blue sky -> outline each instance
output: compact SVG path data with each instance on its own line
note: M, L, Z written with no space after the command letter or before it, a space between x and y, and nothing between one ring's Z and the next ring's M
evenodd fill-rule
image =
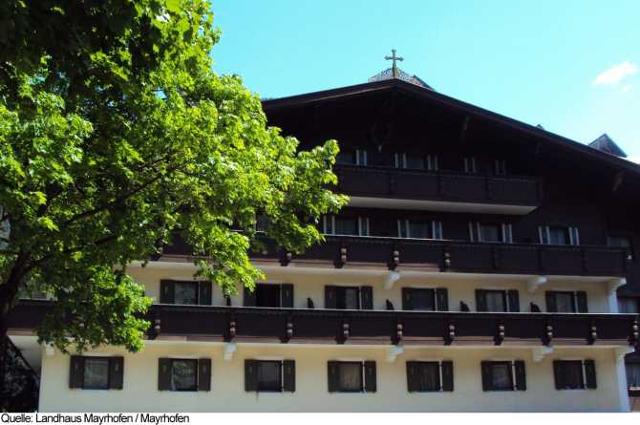
M215 23L222 31L222 40L213 52L216 72L240 74L246 86L263 97L278 97L361 83L390 65L383 59L394 47L405 60L399 65L403 70L419 76L439 92L531 124L541 124L548 130L581 142L590 142L605 131L634 159L640 162L640 0L619 1L563 0L512 1L344 0L268 0L213 0Z

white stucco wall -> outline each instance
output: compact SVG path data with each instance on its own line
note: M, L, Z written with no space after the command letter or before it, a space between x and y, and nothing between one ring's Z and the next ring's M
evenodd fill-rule
M223 345L218 343L161 341L148 343L141 353L133 354L110 348L96 350L94 354L124 354L124 390L90 390L68 389L69 357L59 353L43 354L42 381L40 400L40 411L298 411L579 411L619 411L626 402L619 399L618 385L626 385L616 375L616 358L614 349L602 347L573 347L559 348L539 362L533 361L531 349L503 347L455 347L409 348L392 363L386 361L386 347L375 347L288 345L238 345L233 360L227 361L223 359ZM212 390L208 392L161 392L157 390L158 357L210 357L212 361ZM258 359L294 359L296 363L296 393L245 393L244 388L244 362L245 358ZM327 389L327 364L328 360L376 360L378 392L369 394L329 393ZM454 361L454 391L450 393L407 393L406 360L444 360ZM485 360L516 360L526 360L527 390L523 392L482 392L480 361ZM559 359L595 359L598 387L594 390L559 391L555 389L551 361Z

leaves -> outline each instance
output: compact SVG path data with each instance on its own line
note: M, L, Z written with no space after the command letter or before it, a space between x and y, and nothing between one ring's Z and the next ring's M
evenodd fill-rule
M208 3L203 0L107 0L103 2L21 2L10 0L0 3L0 20L11 20L12 32L0 31L0 199L5 223L10 223L9 241L0 253L0 306L13 302L9 287L29 285L58 299L54 312L38 331L41 339L65 349L72 343L81 349L106 343L139 350L147 323L138 319L149 303L140 286L125 272L127 263L150 258L179 237L193 247L193 255L209 259L197 261L198 275L211 279L227 293L235 293L241 285L251 287L262 275L249 261L248 249L256 244L255 222L263 214L270 223L266 235L295 253L322 239L315 225L322 214L339 211L347 199L330 191L337 179L331 170L339 147L333 140L308 152L299 152L297 139L282 136L278 129L268 127L259 98L248 91L237 76L218 76L213 72L210 51L219 38Z

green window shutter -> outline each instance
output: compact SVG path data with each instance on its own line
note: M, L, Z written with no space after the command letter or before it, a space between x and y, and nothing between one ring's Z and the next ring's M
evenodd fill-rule
M284 360L282 365L283 369L283 392L295 392L296 386L295 364L295 360Z
M519 312L520 310L519 294L517 290L508 290L507 292L508 304L508 310L511 312Z
M370 393L375 393L377 390L377 384L376 361L364 361L364 379L365 377L364 388L365 392Z
M82 388L84 380L84 358L81 356L72 355L70 359L70 369L69 388Z
M293 308L294 304L294 289L293 284L281 284L281 307L288 308Z
M452 392L454 389L454 382L453 365L453 361L442 361L441 365L442 377L442 391L447 392Z
M335 361L328 361L328 390L330 393L339 391L339 362Z
M248 360L248 358L245 362L245 392L256 392L258 387L257 365L257 361L253 360Z
M211 386L212 364L210 358L200 358L198 361L198 391L211 391Z
M412 292L411 288L402 288L402 309L405 310L411 310L413 309L412 302Z
M487 307L486 298L485 296L486 292L485 290L478 289L475 291L476 299L476 311L480 312L484 312L487 311Z
M518 391L526 391L526 375L525 362L519 360L514 362L515 370L515 382L516 380L515 386Z
M370 286L360 286L361 309L366 310L373 310L373 288Z
M418 362L412 361L406 361L407 384L408 392L414 392L419 391L418 365Z
M577 291L576 293L576 297L577 311L580 313L587 313L588 311L587 294L585 291Z
M435 292L436 298L436 310L439 311L447 311L449 310L448 303L448 289L446 288L436 288Z
M554 292L550 291L546 291L545 293L546 305L547 312L557 312L557 306L555 297Z
M487 361L482 361L481 363L482 385L483 391L491 391L493 388L491 376L491 362Z
M331 309L335 309L337 305L337 290L336 286L327 285L326 287L325 285L325 308Z
M160 303L169 304L173 304L175 301L175 293L174 282L170 280L160 280Z
M159 361L158 384L158 391L166 391L171 390L171 359L167 358L160 358Z
M585 381L585 385L587 389L597 389L597 385L595 363L593 360L584 360Z
M124 358L120 356L116 357L109 358L109 388L113 389L122 390L123 386Z
M256 287L254 287L253 291L246 287L243 287L243 306L256 306L256 294L257 284Z
M212 305L212 283L209 281L199 281L199 295L198 299L200 305Z

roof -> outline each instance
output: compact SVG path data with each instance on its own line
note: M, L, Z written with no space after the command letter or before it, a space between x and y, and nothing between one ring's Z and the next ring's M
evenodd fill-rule
M621 170L629 171L640 177L640 165L562 136L548 131L540 127L528 124L476 106L413 83L408 82L398 78L388 78L350 86L262 101L265 110L310 104L321 102L361 96L365 94L382 92L390 90L398 90L404 93L444 106L506 126L536 138L542 142L555 147L572 151L586 158L597 160Z
M411 75L399 68L396 68L397 76L394 77L393 72L393 68L389 68L369 78L368 82L373 82L387 80L395 78L414 84L427 89L433 90L434 89L421 79L415 75Z
M627 156L625 152L605 133L604 133L588 145L591 147L615 156L626 158Z

